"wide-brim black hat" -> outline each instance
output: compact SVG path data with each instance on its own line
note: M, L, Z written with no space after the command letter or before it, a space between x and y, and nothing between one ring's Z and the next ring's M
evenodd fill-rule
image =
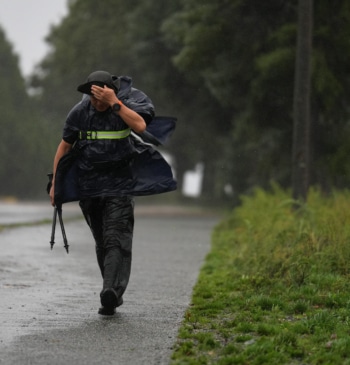
M82 84L77 87L77 90L85 94L91 95L91 87L92 85L96 85L102 87L106 86L113 89L117 92L118 92L118 78L105 71L96 71L91 73L88 77L86 83Z

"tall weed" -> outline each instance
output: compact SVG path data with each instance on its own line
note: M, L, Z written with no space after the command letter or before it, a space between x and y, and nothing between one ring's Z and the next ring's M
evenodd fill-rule
M284 281L288 285L301 285L311 278L314 273L349 275L350 243L350 192L334 192L328 196L324 196L318 189L312 189L309 193L308 201L298 209L293 209L294 201L289 198L290 194L274 185L272 191L267 192L261 189L256 189L253 195L242 197L242 205L234 210L226 220L216 228L213 237L213 244L220 250L226 250L233 253L231 263L235 272L258 283L276 279Z

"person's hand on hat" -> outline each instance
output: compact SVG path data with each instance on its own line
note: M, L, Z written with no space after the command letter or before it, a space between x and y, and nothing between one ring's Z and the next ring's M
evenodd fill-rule
M111 106L116 103L118 102L118 98L117 98L114 90L106 86L102 87L96 85L92 85L91 88L91 93L95 99L96 99Z

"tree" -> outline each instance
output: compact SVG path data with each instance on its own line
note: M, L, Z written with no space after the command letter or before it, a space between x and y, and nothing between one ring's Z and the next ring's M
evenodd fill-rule
M206 88L216 100L216 107L226 108L229 115L223 120L218 120L217 126L223 134L218 136L220 144L212 138L212 143L219 151L218 156L221 167L221 186L230 181L238 195L256 184L264 184L274 177L279 181L287 180L288 168L281 169L289 150L288 135L285 131L290 125L286 110L292 99L292 94L287 85L294 80L290 79L291 63L295 46L292 41L295 34L295 26L289 24L293 19L294 7L278 0L266 2L256 1L204 1L190 0L183 3L183 10L174 14L167 22L167 35L175 44L176 55L174 59L176 66Z
M38 117L27 93L25 82L20 72L18 62L18 58L13 52L11 44L7 40L4 32L0 27L0 43L1 65L0 69L1 79L0 123L1 133L0 158L1 158L0 171L0 196L14 196L22 198L30 198L37 197L44 189L47 170L45 168L43 163L46 157L45 149L47 132L42 128L41 120Z
M228 103L231 110L231 130L227 134L224 161L235 189L238 193L246 192L255 185L268 186L271 179L287 187L291 186L291 173L293 121L293 77L295 70L297 4L296 0L263 2L254 0L242 1L230 1L220 0L216 2L189 0L184 2L182 12L174 15L170 36L177 42L176 65L195 79L201 78L221 105ZM335 3L323 0L315 4L314 15L315 23L312 59L313 71L311 82L311 108L313 128L312 139L312 159L311 183L315 184L344 186L350 182L349 170L345 161L350 139L348 124L349 114L348 101L350 94L350 86L348 74L348 65L350 30L350 4L345 0Z
M299 0L298 13L298 22L296 62L295 72L294 95L294 123L292 163L292 184L293 198L297 200L301 199L305 201L307 197L307 193L309 185L310 153L310 105L311 83L311 64L312 42L313 11L312 0Z

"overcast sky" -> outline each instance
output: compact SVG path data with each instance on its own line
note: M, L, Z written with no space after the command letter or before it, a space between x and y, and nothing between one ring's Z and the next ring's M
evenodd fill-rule
M15 52L20 58L20 69L25 77L33 70L34 66L44 57L48 50L44 38L49 32L51 24L58 24L63 16L67 14L67 0L0 0L0 26L4 29L8 41L12 43Z

